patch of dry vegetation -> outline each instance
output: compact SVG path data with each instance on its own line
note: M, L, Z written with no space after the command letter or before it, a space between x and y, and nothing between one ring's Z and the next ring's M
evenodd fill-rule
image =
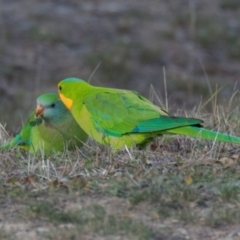
M0 1L0 38L0 77L1 123L8 123L8 128L16 131L16 126L21 127L19 115L25 116L40 93L56 90L56 84L59 80L73 75L87 79L92 77L93 69L97 69L92 82L101 85L138 90L145 94L151 82L162 96L166 87L166 76L162 76L162 66L166 67L169 95L165 94L169 101L170 110L175 112L180 106L184 109L194 106L202 96L204 102L211 95L210 101L195 107L191 112L178 111L176 115L200 118L204 120L207 128L240 136L240 128L239 93L232 93L239 74L240 42L238 34L240 5L238 0L190 1L179 2L173 1L149 1L114 2L107 0L82 2L73 0L44 2L22 0L22 1ZM145 150L126 149L112 155L107 148L90 141L87 146L74 152L52 156L48 158L21 152L0 152L0 239L52 239L56 240L75 239L206 239L240 239L240 205L240 151L238 145L211 142L170 135L156 138ZM0 144L10 138L5 129L0 122ZM221 85L228 84L219 95L212 93L215 84ZM204 112L205 108L212 111L210 115ZM218 99L225 107L217 106ZM165 79L165 88L161 86Z
M34 156L19 151L15 152L1 152L0 157L0 196L1 222L0 226L2 239L21 239L29 236L35 239L97 239L135 239L216 239L221 237L232 236L235 240L240 234L239 230L240 218L240 151L238 145L212 142L184 137L167 135L156 139L144 150L133 148L123 150L115 154L110 154L107 147L100 146L90 140L86 146L74 152L69 152L45 158L41 156ZM214 106L215 111L213 115L204 114L196 108L187 115L204 119L208 128L240 136L239 108L233 108L230 103L228 108ZM1 138L5 129L1 127Z

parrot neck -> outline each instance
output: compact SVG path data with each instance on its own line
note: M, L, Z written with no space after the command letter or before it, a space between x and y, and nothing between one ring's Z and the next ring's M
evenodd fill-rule
M87 97L93 94L95 94L99 92L103 92L103 88L99 87L92 86L88 84L87 84L81 92L81 95L78 96L78 100L80 100L80 101L85 99Z

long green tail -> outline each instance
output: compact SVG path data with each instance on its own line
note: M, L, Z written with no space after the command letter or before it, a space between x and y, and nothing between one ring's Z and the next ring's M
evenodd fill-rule
M184 127L181 127L168 130L165 132L176 134L199 138L209 140L213 140L225 142L229 142L233 143L240 144L240 138L238 137L216 132L202 128L200 128L192 126L188 126Z
M0 150L13 150L18 147L23 148L21 149L26 149L30 146L29 145L26 140L25 142L24 140L23 140L20 134L17 134L16 136L9 141L1 145L0 146Z
M0 150L11 150L15 148L16 146L17 148L18 143L15 142L14 139L1 145L0 146Z

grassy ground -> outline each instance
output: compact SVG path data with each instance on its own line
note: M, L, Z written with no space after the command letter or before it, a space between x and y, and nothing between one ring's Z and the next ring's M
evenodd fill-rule
M154 140L145 150L131 149L125 149L112 155L106 147L97 145L94 141L90 140L86 146L74 152L70 152L49 157L35 156L20 152L4 152L0 154L1 181L0 190L0 235L0 239L170 239L239 239L240 235L240 198L240 154L239 147L231 144L210 142L177 136L164 136ZM215 106L216 114L205 114L195 111L189 112L188 115L205 119L206 127L228 133L240 135L239 108L231 108L231 114L220 107ZM2 127L1 131L2 141L5 135Z
M176 115L196 117L204 120L207 128L235 135L240 136L239 95L240 37L240 0L185 0L179 1L171 0L165 1L147 0L115 1L111 0L87 1L72 0L66 1L40 1L34 0L0 1L0 127L0 143L6 140L7 132L11 135L18 130L35 104L36 97L43 93L56 90L57 81L66 77L73 76L91 80L92 84L137 90ZM155 140L146 150L126 149L113 155L109 155L109 150L91 141L82 149L62 155L51 156L49 159L20 152L0 152L0 239L145 239L170 239L174 240L195 239L227 239L236 240L240 238L240 177L240 156L239 147L235 145L203 141L176 136L165 136ZM165 92L164 79L168 90L167 97ZM166 106L165 97L169 100Z

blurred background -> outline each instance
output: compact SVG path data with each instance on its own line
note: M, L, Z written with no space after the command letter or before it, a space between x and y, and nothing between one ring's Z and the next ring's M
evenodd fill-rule
M128 1L106 0L90 0L86 1L74 0L30 0L0 0L0 122L5 125L7 130L14 133L20 128L30 112L34 108L36 97L42 93L56 91L56 85L61 79L71 76L77 77L87 80L91 79L91 83L97 85L135 90L143 94L147 97L151 97L151 85L160 99L164 99L164 77L167 85L169 110L173 114L180 108L190 110L200 103L208 100L215 90L223 87L217 97L218 104L227 105L234 92L239 89L240 79L240 0L180 0L134 0ZM212 111L210 102L203 111ZM240 103L235 101L236 106Z

